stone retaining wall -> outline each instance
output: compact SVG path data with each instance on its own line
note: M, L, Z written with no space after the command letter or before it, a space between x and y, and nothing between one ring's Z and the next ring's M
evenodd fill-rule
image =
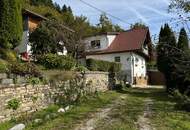
M12 115L15 114L18 116L37 111L47 107L49 105L53 103L54 103L53 98L55 95L60 93L61 92L59 87L57 87L50 85L39 85L19 84L13 84L13 79L10 78L8 79L6 74L0 74L0 79L2 84L0 84L0 122L7 121L5 120L10 120ZM81 80L88 90L92 92L99 91L104 91L108 90L108 73L98 72L86 72ZM7 108L7 103L12 99L18 99L20 102L20 107L13 114L13 111ZM68 84L66 80L65 84ZM24 78L22 81L25 82ZM5 80L7 81L5 84Z

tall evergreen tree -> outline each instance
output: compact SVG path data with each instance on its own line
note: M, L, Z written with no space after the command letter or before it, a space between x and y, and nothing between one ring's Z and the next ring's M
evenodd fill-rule
M182 28L180 32L178 43L177 47L180 49L185 50L187 50L189 47L188 43L189 45L189 43L187 34L185 28Z
M2 0L0 3L0 38L0 47L9 49L12 48L16 47L19 44L22 37L22 16L21 12L22 6L21 8L22 3L22 0L13 0L9 1L5 0Z
M55 2L54 4L54 8L60 13L61 13L61 9L60 5Z
M9 31L6 30L9 28L10 22L9 24L10 19L9 14L9 1L5 0L2 0L0 3L0 8L1 6L0 11L0 47L5 48L10 48L11 45L9 41L11 36L10 37Z
M10 3L10 11L9 9L10 13L9 16L11 17L11 21L9 22L11 22L10 27L9 27L12 39L11 43L13 48L14 48L19 45L23 34L23 30L22 17L22 0L11 0Z
M64 13L68 11L67 6L64 4L62 8L62 12Z
M168 24L165 24L164 28L161 28L159 39L159 43L157 47L157 55L158 53L157 60L157 65L159 70L164 74L166 79L167 91L168 91L172 90L176 88L174 77L173 78L172 74L174 70L174 59L172 59L176 56L176 52L174 51L176 47L176 40L174 34Z

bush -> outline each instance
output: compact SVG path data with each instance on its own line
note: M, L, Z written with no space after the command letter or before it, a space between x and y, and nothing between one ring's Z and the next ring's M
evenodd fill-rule
M38 63L42 65L48 69L58 69L67 70L71 70L76 64L75 58L74 60L72 57L68 56L61 56L54 54L48 54L43 56L42 56L38 58Z
M20 101L17 99L11 99L13 100L9 100L8 103L8 109L17 110L18 109L20 105Z
M84 72L89 70L84 66L80 65L76 67L75 66L74 71Z
M176 90L172 93L174 98L177 102L176 107L179 109L184 110L190 112L190 98L186 95L181 94L178 90Z
M10 50L0 49L1 55L0 55L2 59L7 60L5 61L13 62L17 61L16 53L14 51Z
M33 63L21 63L15 62L11 64L9 68L10 72L11 73L23 76L28 75L28 76L41 77L42 75L40 71L37 66Z
M0 60L0 73L3 73L8 72L8 63L6 61L2 60Z
M102 71L107 72L109 71L113 72L117 72L121 70L121 64L113 62L104 61L91 59L87 59L86 64L87 64L87 68L92 71Z
M33 78L29 78L28 81L29 83L33 85L37 85L40 84L40 79L36 77L31 77Z

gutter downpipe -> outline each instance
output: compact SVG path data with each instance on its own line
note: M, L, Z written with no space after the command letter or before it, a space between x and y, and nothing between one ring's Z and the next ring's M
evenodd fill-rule
M134 82L134 57L132 53L131 54L131 60L132 64L130 65L132 65L131 69L132 67L131 76L132 76L131 79L132 80L131 83L133 86Z

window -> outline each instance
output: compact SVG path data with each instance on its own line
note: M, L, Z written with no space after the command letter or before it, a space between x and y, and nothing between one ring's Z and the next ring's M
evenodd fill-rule
M101 44L100 46L100 40L93 40L95 41L91 41L91 46L92 48L96 48L96 49L100 48Z
M120 57L115 57L115 62L120 62Z

